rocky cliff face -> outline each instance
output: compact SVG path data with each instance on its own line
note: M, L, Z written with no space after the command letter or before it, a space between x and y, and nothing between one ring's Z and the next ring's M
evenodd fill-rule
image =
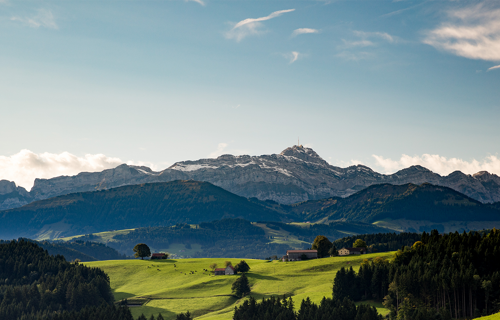
M279 154L256 156L241 156L223 155L215 159L205 159L179 162L160 172L155 172L146 167L121 165L116 168L94 173L81 173L75 176L65 176L48 179L37 179L29 195L36 200L77 192L100 190L121 186L151 182L164 182L176 180L189 180L206 181L243 197L255 197L261 200L271 200L286 204L335 196L345 197L374 184L387 183L399 185L409 183L420 184L426 182L437 185L446 186L485 203L500 201L500 177L486 172L480 172L474 175L467 175L460 172L455 172L447 176L440 176L421 166L413 166L389 175L380 174L363 165L352 166L345 168L332 166L325 161L312 149L300 146L294 146L284 150Z
M20 207L33 201L32 196L27 191L27 190L21 187L17 187L15 183L10 181L4 180L0 180L0 210L4 210L6 209Z

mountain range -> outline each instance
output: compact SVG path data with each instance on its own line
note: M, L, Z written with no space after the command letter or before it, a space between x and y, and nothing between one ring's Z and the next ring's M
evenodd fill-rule
M398 185L383 184L373 185L345 198L335 197L319 200L311 200L291 205L280 204L271 200L262 201L255 198L247 198L239 196L207 182L178 180L171 182L153 183L125 186L104 190L74 193L33 202L25 206L0 212L0 237L4 239L22 237L41 239L48 239L113 230L146 227L167 227L181 223L196 224L230 218L240 218L254 222L260 221L329 223L341 221L366 223L402 231L420 231L435 228L448 231L490 228L500 226L500 211L497 204L484 204L447 187L437 186L426 183L419 185L412 184Z
M73 176L62 176L49 179L36 179L30 192L6 180L0 181L0 210L18 207L34 201L77 192L103 190L126 185L179 180L191 180L208 182L238 195L249 198L255 197L260 200L272 200L282 204L290 204L310 200L315 200L332 197L346 197L371 185L388 183L395 185L428 183L451 188L483 203L491 203L500 201L500 177L484 171L471 175L456 171L446 176L442 176L420 166L412 166L392 174L380 174L363 165L357 165L344 168L333 166L324 160L311 148L295 145L284 150L279 154L252 156L244 155L240 156L224 155L214 159L205 159L177 162L165 170L157 172L143 166L122 165L100 172L83 172Z

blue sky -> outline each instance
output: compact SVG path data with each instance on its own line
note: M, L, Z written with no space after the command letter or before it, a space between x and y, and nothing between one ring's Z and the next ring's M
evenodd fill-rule
M500 174L499 147L500 125L500 63L500 4L496 1L200 1L24 1L0 0L0 177L25 185L35 177L45 177L87 170L101 170L120 162L143 163L160 170L177 161L213 157L223 153L256 155L276 153L296 143L298 137L332 164L343 166L362 162L380 172L392 172L411 164L422 164L444 175L456 169L469 173L486 170Z

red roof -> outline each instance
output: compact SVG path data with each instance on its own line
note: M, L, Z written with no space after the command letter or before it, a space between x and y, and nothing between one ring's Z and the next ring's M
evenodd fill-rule
M152 256L163 256L166 254L164 253L153 253Z
M235 270L233 266L231 265L228 266L234 271Z
M217 268L213 271L225 271L225 268Z

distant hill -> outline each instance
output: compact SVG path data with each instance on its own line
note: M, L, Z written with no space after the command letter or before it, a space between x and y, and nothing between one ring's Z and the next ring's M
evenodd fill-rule
M187 181L174 181L165 183L157 183L126 186L102 191L76 193L34 202L22 207L1 212L0 237L4 239L23 237L46 239L78 234L85 234L109 230L159 226L168 226L180 223L197 223L228 218L242 218L252 221L262 220L273 221L280 221L288 218L284 214L267 208L255 202L231 193L221 188L205 182Z
M344 168L333 166L323 159L311 148L295 145L284 150L278 154L255 156L243 155L239 156L223 155L213 159L203 159L177 162L168 168L157 172L143 166L122 165L99 172L82 172L74 176L62 176L49 179L35 179L33 188L28 192L19 186L14 193L12 185L3 191L0 182L0 210L19 207L29 202L72 193L109 189L127 185L184 180L206 181L238 195L250 198L254 197L260 200L272 200L282 204L290 204L303 201L334 197L346 197L372 185L384 183L399 185L410 183L421 184L426 182L451 188L483 203L491 203L500 200L500 177L484 171L471 175L456 171L446 176L442 176L418 165L409 167L392 174L380 174L363 165L357 165Z
M195 225L180 224L169 227L160 227L140 228L126 232L117 232L111 239L106 232L106 241L108 245L122 253L133 255L132 249L137 243L144 242L154 251L166 251L177 256L211 258L218 257L239 258L263 258L275 255L282 255L289 249L301 249L310 248L314 239L318 235L326 235L331 241L353 234L378 233L388 232L391 230L360 222L333 222L329 224L290 224L279 222L258 222L254 223L241 219L225 219L217 221L205 222ZM79 237L78 240L104 241L98 233Z
M360 221L370 223L386 219L424 220L437 223L453 221L500 221L500 211L492 205L484 204L449 188L426 183L419 185L412 184L398 185L383 184L371 186L346 198L333 198L316 201L309 201L291 206L291 212L302 215L307 219L315 221L331 221L340 219L354 221Z

